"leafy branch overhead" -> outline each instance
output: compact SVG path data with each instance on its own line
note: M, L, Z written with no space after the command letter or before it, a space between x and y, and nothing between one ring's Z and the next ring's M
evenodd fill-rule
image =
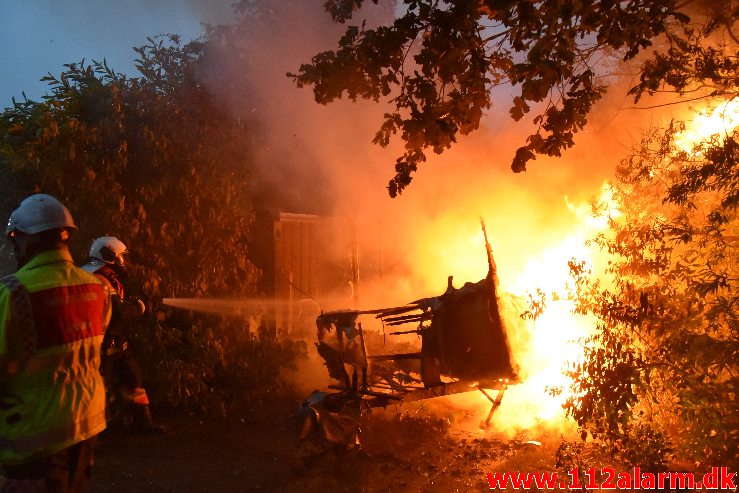
M727 39L737 39L731 31L738 12L714 10L701 30L694 27L684 4L669 0L596 1L414 0L403 0L402 13L390 23L373 28L348 24L336 50L316 54L310 63L301 65L297 74L288 74L299 87L312 86L316 101L325 104L345 96L352 100L388 98L392 105L374 138L374 143L387 147L392 136L399 133L406 147L394 166L396 173L388 185L390 196L397 196L411 181L412 175L425 160L428 148L439 154L456 142L458 134L465 135L477 129L484 112L492 107L492 88L508 84L517 91L508 112L517 122L532 112L534 131L512 157L512 171L522 172L537 155L560 156L562 151L574 145L574 135L587 124L587 116L608 86L602 61L605 53L617 54L623 61L632 59L658 39L664 39L663 49L642 65L640 82L629 92L637 99L667 86L681 94L702 83L707 88L706 95L724 93L727 86L733 89L737 57L716 48L706 48L704 41L719 29L727 29ZM365 1L327 0L324 6L336 22L349 22Z

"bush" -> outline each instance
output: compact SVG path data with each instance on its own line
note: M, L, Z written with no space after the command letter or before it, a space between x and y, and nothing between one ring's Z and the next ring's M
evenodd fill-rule
M251 399L276 390L281 369L291 366L302 349L291 342L277 341L248 328L247 322L179 313L168 315L159 310L158 301L165 297L253 297L260 272L250 260L249 248L254 220L251 193L249 126L234 118L211 97L197 79L205 43L199 40L182 46L174 35L137 48L140 78L129 78L110 69L104 62L69 64L59 78L47 76L51 92L40 101L17 102L0 115L0 178L5 194L1 205L6 217L23 197L39 191L57 196L72 212L81 230L72 246L78 258L83 258L93 238L110 234L121 239L131 251L126 293L141 296L153 309L141 325L134 328L134 347L139 351L147 382L157 390L151 393L175 407L192 407L207 411L228 409L241 395Z
M593 241L614 257L603 277L597 281L577 262L570 263L577 287L578 311L593 315L597 321L595 335L587 342L585 362L572 367L573 397L566 402L568 412L589 435L612 446L617 456L629 463L658 468L673 459L706 466L724 465L736 468L739 454L739 414L737 410L737 380L739 357L739 291L736 242L739 177L739 132L713 136L687 152L676 147L674 137L680 126L675 124L662 133L652 132L619 168L619 181L614 188L614 196L620 204L621 216L611 219L609 231Z

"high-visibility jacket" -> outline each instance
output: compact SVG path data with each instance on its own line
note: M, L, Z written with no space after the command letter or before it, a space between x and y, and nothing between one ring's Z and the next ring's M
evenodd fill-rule
M110 312L109 291L97 277L75 266L67 250L50 250L38 254L12 277L0 282L0 464L19 464L57 452L96 435L105 429L105 391L100 370L100 349Z

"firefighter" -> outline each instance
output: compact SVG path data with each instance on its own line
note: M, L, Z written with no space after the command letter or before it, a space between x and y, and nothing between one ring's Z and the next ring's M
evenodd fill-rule
M156 434L165 432L163 427L154 423L151 416L148 396L142 384L141 372L129 349L129 328L131 323L141 318L145 311L145 306L140 299L126 296L122 279L125 279L125 257L128 253L126 245L115 237L108 236L95 239L90 248L88 261L82 268L103 280L110 287L112 294L113 316L103 342L102 371L108 385L108 389L124 402L126 410L133 420L132 432L144 434Z
M101 347L111 308L108 289L99 279L74 265L67 246L70 233L77 228L67 208L55 198L45 193L28 196L10 215L6 235L18 265L17 273L0 278L0 461L5 479L0 489L2 493L14 491L86 492L92 467L95 438L106 427L105 412L106 397L103 380L99 370Z

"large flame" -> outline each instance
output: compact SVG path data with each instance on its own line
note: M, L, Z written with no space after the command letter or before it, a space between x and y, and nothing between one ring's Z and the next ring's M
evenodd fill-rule
M510 388L504 397L503 404L494 417L494 424L497 429L529 428L542 423L566 425L562 405L568 396L569 383L563 369L582 358L582 339L591 334L594 326L592 320L574 313L574 300L568 298L567 286L569 278L567 261L573 257L591 267L604 264L607 260L605 254L587 246L586 241L607 228L609 219L619 217L619 204L615 201L609 184L604 182L599 198L592 203L574 204L567 202L568 209L576 216L577 221L570 231L563 231L561 241L530 255L524 267L507 287L508 291L519 296L526 296L536 289L547 299L546 308L540 317L525 325L517 324L513 330L526 330L528 337L511 337L513 348L525 378L522 384ZM716 105L711 105L696 111L692 118L686 122L685 129L674 137L677 148L691 153L696 144L713 136L728 134L739 126L739 99ZM547 391L551 388L559 388L563 392L556 396ZM602 271L597 266L593 272Z
M610 186L604 182L599 197L591 203L573 204L567 201L568 210L573 213L576 219L569 231L564 230L560 241L529 257L522 271L518 273L508 289L516 296L544 299L545 309L537 318L526 323L510 324L512 348L524 378L522 384L511 387L505 394L503 404L494 417L496 429L526 428L543 423L566 423L562 405L568 396L569 381L564 373L566 367L582 358L582 340L591 334L593 326L592 321L574 313L574 302L568 291L570 276L568 261L572 259L583 261L590 267L601 261L601 255L595 248L587 246L587 240L608 226L608 220L619 215L618 206L614 200ZM527 337L516 337L516 330L527 332ZM554 388L560 389L560 393L555 396L549 391Z
M495 429L513 431L543 423L560 425L566 422L562 405L567 396L568 381L564 371L568 364L582 358L582 339L590 334L592 322L574 313L574 301L568 295L569 268L568 261L574 258L587 264L602 261L594 247L586 246L586 240L607 227L609 218L619 214L610 186L604 182L599 197L591 203L573 204L565 199L567 208L573 216L570 229L560 232L558 241L532 252L511 246L504 237L497 242L493 233L493 248L500 274L503 301L512 352L521 374L522 382L506 390L501 406L495 414L493 422ZM462 225L451 217L439 219L425 234L420 245L444 245L439 249L419 256L428 260L421 266L430 283L442 271L455 272L455 277L467 280L479 280L487 270L483 237L473 222ZM543 295L546 301L546 309L534 320L525 320L520 316L528 307L529 296L537 299ZM489 406L487 399L477 392L459 399L466 405ZM549 388L560 388L565 391L555 397L550 393Z
M574 427L573 423L566 419L562 405L568 396L569 382L563 370L583 357L582 341L594 331L594 320L574 313L574 301L568 297L569 260L582 261L595 272L602 272L608 259L605 254L587 245L587 240L608 228L609 219L619 217L619 205L614 199L611 187L605 182L601 187L600 196L589 203L575 204L564 198L573 219L570 226L559 230L557 237L533 250L500 234L500 229L492 228L493 247L499 269L502 290L513 295L517 300L544 297L547 307L536 320L522 321L519 316L525 305L508 306L505 314L513 355L521 370L522 383L509 387L493 419L494 429L513 431L541 424ZM421 236L419 258L426 260L421 274L431 283L437 278L439 272L453 272L456 279L477 280L486 272L482 234L475 230L476 222L460 223L453 213L435 220ZM693 111L682 132L675 136L677 148L691 153L694 145L713 136L729 133L739 125L739 100L734 100ZM459 399L466 405L476 401L483 409L490 404L482 395L474 393ZM494 205L478 200L479 211L494 210ZM548 391L553 388L562 389L557 396ZM428 245L444 245L432 250Z
M692 152L694 145L714 135L722 135L733 131L739 124L739 98L716 105L708 105L702 109L696 110L692 118L686 121L685 130L676 135L675 139L675 143L678 148L686 152Z

